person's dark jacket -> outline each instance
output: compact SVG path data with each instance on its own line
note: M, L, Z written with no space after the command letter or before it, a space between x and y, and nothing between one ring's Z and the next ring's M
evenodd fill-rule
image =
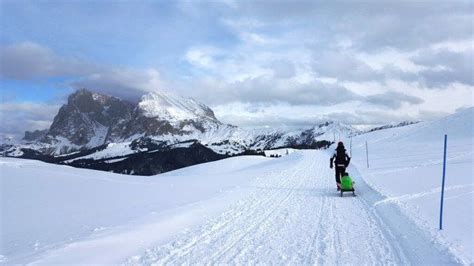
M334 153L330 160L330 167L333 168L333 161L337 168L338 167L342 167L346 168L349 164L351 159L348 155L344 147L342 146L338 146L334 152Z

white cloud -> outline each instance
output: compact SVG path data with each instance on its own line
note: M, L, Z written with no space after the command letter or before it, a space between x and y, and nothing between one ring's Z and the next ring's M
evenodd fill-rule
M21 43L0 47L0 64L1 68L0 75L2 78L18 80L31 79L37 79L61 76L80 75L89 73L94 71L98 68L95 64L75 58L63 57L55 53L49 48L33 42L23 42Z
M449 40L436 43L432 44L431 48L435 50L447 50L451 52L460 53L468 51L473 49L474 45L474 39L469 39L461 40L457 41Z
M158 70L154 68L146 68L142 69L114 66L101 65L85 60L80 60L75 58L60 56L47 47L31 42L22 43L1 47L1 76L3 79L18 80L28 80L41 81L49 78L66 77L71 81L64 87L81 88L87 88L126 99L135 100L146 92L165 89L165 84L162 80Z
M264 35L253 32L242 31L238 33L241 39L241 40L247 44L252 45L268 45L273 43L273 44L278 42L277 40L264 36Z
M76 89L85 88L110 95L113 95L120 98L135 101L140 97L147 92L165 90L166 86L164 82L162 82L160 74L157 70L152 68L148 69L111 68L113 69L103 69L102 71L90 74L78 79L78 80L72 82L72 87Z
M393 66L398 68L403 71L408 72L417 73L422 70L426 69L426 67L414 63L411 59L417 52L402 52L392 48L388 48L378 52L373 53L361 52L355 55L358 59L364 62L374 69L379 71L383 71L387 67Z
M351 2L322 5L317 2L299 1L250 2L229 0L225 2L178 2L179 15L203 23L192 26L200 31L197 36L172 35L177 39L186 40L186 49L159 52L177 65L162 64L158 70L149 61L144 68L121 66L107 66L60 55L45 47L30 42L2 48L2 77L12 79L51 78L67 75L73 76L73 87L86 87L130 99L138 96L144 92L157 89L175 89L187 96L193 96L207 104L217 107L216 114L235 119L245 124L285 121L293 124L310 122L325 116L337 117L352 123L374 123L383 119L394 120L405 118L430 119L441 109L448 112L473 104L472 93L474 83L472 75L473 42L472 35L472 5L468 2L385 2ZM249 107L231 107L234 101ZM227 108L239 110L230 114L226 113ZM178 22L164 20L162 24L173 23ZM248 113L248 120L243 116Z
M355 102L346 102L330 106L302 105L294 106L286 103L266 104L254 104L248 103L235 102L227 104L214 106L214 108L217 118L224 122L249 127L266 127L293 126L297 127L306 126L313 126L326 121L337 121L358 126L370 126L386 124L389 122L414 121L419 120L422 116L428 114L408 113L404 113L394 112L390 110L382 110L372 107L361 109L362 104ZM438 117L430 114L431 118Z
M251 30L261 28L267 25L261 21L255 18L251 18L244 17L240 18L221 18L221 22L225 25L233 29L238 31L239 30L246 29Z
M2 103L0 106L0 120L2 127L1 133L5 135L15 136L16 139L21 139L26 130L30 131L40 129L40 130L49 128L53 119L61 106L56 104L42 103L22 102L20 103Z
M215 56L220 52L217 48L209 46L205 46L201 47L194 47L188 50L185 55L185 59L192 65L199 67L206 68L211 68L209 69L215 68L214 56Z

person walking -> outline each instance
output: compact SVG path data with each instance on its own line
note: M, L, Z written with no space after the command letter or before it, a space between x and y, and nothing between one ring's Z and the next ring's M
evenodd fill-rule
M335 177L337 185L337 190L339 191L340 190L341 180L342 175L344 174L349 164L351 159L348 155L344 146L343 142L339 141L337 146L332 157L330 159L330 166L331 170L335 165Z

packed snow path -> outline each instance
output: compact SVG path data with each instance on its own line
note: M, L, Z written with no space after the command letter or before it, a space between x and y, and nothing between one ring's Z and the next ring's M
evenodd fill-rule
M145 253L129 258L128 264L145 264L218 263L275 263L304 264L351 264L356 265L383 264L456 263L448 252L441 250L420 231L398 213L394 206L386 205L380 209L373 206L379 199L369 187L358 178L356 170L352 169L356 178L356 198L349 193L341 198L336 190L333 170L329 169L329 153L320 151L305 151L292 155L299 157L295 164L291 165L284 171L268 173L258 178L250 188L250 193L218 217L197 228L193 228L177 236L168 244L149 248Z

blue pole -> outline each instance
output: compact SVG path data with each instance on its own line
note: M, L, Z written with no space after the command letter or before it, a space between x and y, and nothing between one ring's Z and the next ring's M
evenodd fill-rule
M447 136L445 133L444 140L444 148L443 167L442 183L441 192L441 197L440 210L440 214L439 229L441 230L443 229L442 225L443 219L443 211L444 193L445 184L446 166L446 161L447 143Z

